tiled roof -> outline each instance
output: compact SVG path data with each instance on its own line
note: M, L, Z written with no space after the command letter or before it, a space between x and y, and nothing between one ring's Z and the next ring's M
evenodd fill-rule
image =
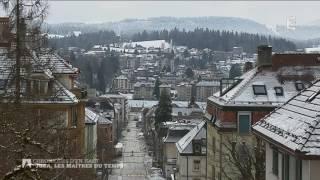
M56 54L50 53L52 54L48 54L40 55L39 62L41 65L46 65L49 66L53 74L74 74L78 73L78 68L73 67L73 66L58 55ZM47 66L43 66L45 67Z
M25 57L25 56L21 58L21 62L23 63L27 62L32 64L32 72L40 73L41 72L46 72L50 74L75 74L79 73L78 68L73 67L73 66L58 55L54 53L48 53L44 54L32 55L34 57ZM15 64L15 60L14 58L10 58L7 56L7 52L3 52L2 54L0 51L0 72L1 78L7 78L9 73L12 72L12 68ZM27 71L25 69L21 69L22 75Z
M76 103L79 101L75 95L66 88L58 81L54 79L54 74L74 74L78 73L78 69L73 67L59 56L55 54L40 55L38 56L33 55L33 58L28 57L24 57L21 59L22 63L27 62L31 62L32 70L31 75L41 73L45 75L47 81L50 79L54 81L53 86L50 93L42 95L26 97L22 97L22 101L26 103L50 104L55 103ZM2 92L2 96L8 98L4 101L8 101L13 94L15 87L11 85L9 81L13 81L15 60L14 58L8 58L7 53L3 51L0 55L0 88L6 90L6 92ZM21 75L23 80L26 76L26 69L21 67ZM21 88L22 94L26 93L26 84L23 84ZM8 84L3 83L8 81Z
M26 103L35 104L74 104L79 102L79 99L71 92L63 86L60 82L56 81L55 80L53 87L53 92L49 95L39 96L35 96L24 98L22 98L22 102Z
M320 156L320 82L318 79L313 85L299 93L283 105L275 110L253 126L254 131L259 132L256 134L261 134L286 147L294 151L299 151L307 155L313 155Z

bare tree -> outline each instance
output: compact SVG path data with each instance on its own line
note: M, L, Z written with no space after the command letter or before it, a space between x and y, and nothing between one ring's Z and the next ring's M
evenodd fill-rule
M77 117L81 114L81 107L75 106L71 106L76 110L69 113L70 106L62 105L63 97L68 95L67 90L61 83L57 82L55 77L52 73L56 68L51 59L53 51L43 48L46 38L41 31L41 26L43 21L47 14L47 2L42 0L1 0L0 4L7 13L9 17L9 35L10 44L4 51L0 51L0 55L1 79L4 80L3 91L0 95L0 177L7 179L58 179L71 177L78 179L88 179L92 178L88 174L92 174L92 170L76 169L56 169L29 167L22 167L21 159L57 159L80 158L84 157L79 140L81 138L81 131L84 125L80 122L76 122L76 128L70 128L70 122L67 122L68 116ZM46 106L47 102L52 102L54 105Z
M221 155L222 159L222 163L221 172L227 179L231 180L236 177L243 180L265 180L265 166L264 162L265 156L264 146L260 140L252 137L242 138L237 135L232 138L226 138L226 140L222 145L223 150Z

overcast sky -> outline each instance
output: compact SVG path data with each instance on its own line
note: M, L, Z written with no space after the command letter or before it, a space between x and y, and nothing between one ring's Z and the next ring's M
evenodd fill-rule
M320 13L319 9L320 5L320 1L284 1L280 2L274 1L222 1L153 1L119 1L121 2L112 1L49 1L50 8L47 22L51 23L72 22L81 22L90 23L116 21L131 18L143 18L165 16L183 17L206 16L227 16L248 18L270 26L274 26L277 24L286 24L286 18L290 16L295 16L297 25L311 22L320 19Z

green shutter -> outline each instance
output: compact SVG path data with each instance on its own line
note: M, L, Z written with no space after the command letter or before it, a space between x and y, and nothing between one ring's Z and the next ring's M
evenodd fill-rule
M250 123L250 116L248 115L239 115L239 133L249 133L250 131L251 124Z

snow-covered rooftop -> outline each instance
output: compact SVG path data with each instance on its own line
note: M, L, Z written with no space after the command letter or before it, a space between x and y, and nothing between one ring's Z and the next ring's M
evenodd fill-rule
M255 68L240 77L241 81L236 85L220 97L220 92L215 93L215 94L207 99L221 105L240 106L276 106L280 105L284 103L299 92L296 87L296 83L300 82L304 84L304 88L308 86L310 82L306 81L299 81L299 78L303 80L303 76L307 76L312 73L313 78L316 79L320 78L320 66L310 66L306 67L300 66L292 66L288 67L283 67L275 71L270 68L266 68L259 70ZM266 94L262 95L255 94L253 89L253 85L264 85L266 89ZM283 95L276 94L275 87L281 87L283 90ZM281 77L284 77L285 81L281 81Z
M122 48L127 47L133 47L133 48L140 45L141 46L145 48L159 48L166 49L171 47L169 43L164 40L154 40L150 41L145 41L133 42L123 43Z
M201 81L197 83L196 86L216 86L214 87L219 86L220 86L220 82L218 81Z
M193 152L193 140L201 140L206 138L206 134L205 121L202 121L177 142L176 145L177 148L179 153L182 154L192 154Z
M150 108L158 104L158 101L152 100L135 100L129 99L128 102L128 106L131 107L135 107L140 108L144 107L146 108ZM188 101L172 101L172 104L174 104L178 107L188 107L189 103ZM205 109L206 105L206 102L196 102L196 103L201 109Z
M111 124L112 122L106 118L103 117L89 108L85 108L85 123L92 124L97 124L95 123L102 124Z
M23 95L22 100L25 103L34 103L43 104L62 103L71 104L79 102L79 101L75 95L67 89L64 85L54 78L55 74L78 74L78 69L73 67L67 62L59 56L57 54L47 53L48 54L30 55L33 57L25 57L21 59L22 64L26 62L31 63L32 67L32 72L28 73L28 78L42 73L45 81L53 80L51 89L48 89L50 92L36 96L24 96L27 91L26 83L23 83L21 89ZM6 87L6 94L3 94L4 97L10 97L15 90L15 87L10 85L10 83L5 87L3 82L12 81L13 68L15 64L15 58L10 58L5 54L0 54L0 77L2 89ZM25 78L27 72L26 68L21 68L21 76Z
M175 143L177 142L191 130L196 124L177 124L174 126L169 127L167 135L163 140L164 143Z
M295 152L299 152L303 153L307 156L312 155L320 156L320 82L318 79L313 85L306 89L302 91L280 107L275 110L253 126L254 131L260 136L265 137Z

